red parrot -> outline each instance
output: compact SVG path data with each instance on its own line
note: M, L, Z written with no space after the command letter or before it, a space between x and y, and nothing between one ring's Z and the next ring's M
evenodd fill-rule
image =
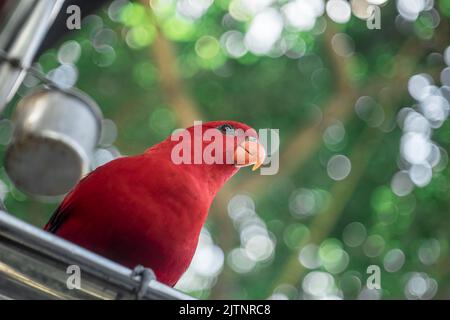
M211 128L222 140L221 147L211 153L215 156L222 152L223 159L231 158L233 163L216 161L218 163L184 163L178 164L173 161L173 150L181 143L170 137L139 155L119 158L97 168L79 182L65 198L44 228L46 230L130 268L140 265L153 270L156 275L157 280L171 286L175 285L189 265L194 254L201 229L206 219L211 204L216 194L226 181L236 173L241 166L254 165L254 170L263 163L265 156L264 148L258 141L256 131L244 124L232 121L215 121L192 126L184 131L188 133L188 146L195 145L199 129L204 133ZM200 139L202 151L216 139L206 138L204 134ZM195 148L191 148L191 156L195 157L194 152Z

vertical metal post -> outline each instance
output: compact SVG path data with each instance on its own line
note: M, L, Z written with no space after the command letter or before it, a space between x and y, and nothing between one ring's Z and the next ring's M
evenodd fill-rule
M54 20L62 7L64 0L8 0L3 6L3 10L0 23L0 50L3 56L16 62L16 64L26 68L30 67L38 49ZM24 71L2 60L0 63L0 114L6 105L12 98L25 77Z

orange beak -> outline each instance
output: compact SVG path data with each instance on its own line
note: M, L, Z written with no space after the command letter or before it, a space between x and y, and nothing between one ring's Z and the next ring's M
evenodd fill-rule
M264 162L266 156L266 152L263 146L258 142L256 138L249 137L238 146L235 151L234 156L234 162L236 167L243 167L253 165L252 171L257 170Z

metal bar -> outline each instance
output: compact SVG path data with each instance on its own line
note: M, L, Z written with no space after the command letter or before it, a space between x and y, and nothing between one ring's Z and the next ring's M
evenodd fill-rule
M37 228L12 216L4 211L0 211L0 299L135 299L134 291L139 281L131 276L132 271L127 268L47 232ZM189 300L193 298L155 280L150 283L144 299L176 299ZM74 264L81 269L81 289L68 289L67 280L70 275L66 273L67 267Z
M49 28L55 19L65 0L28 0L24 1L10 0L4 6L4 12L2 12L2 24L0 27L0 50L6 53L8 58L16 61L18 65L28 68L31 64ZM0 65L0 113L12 98L25 77L25 71L6 63Z

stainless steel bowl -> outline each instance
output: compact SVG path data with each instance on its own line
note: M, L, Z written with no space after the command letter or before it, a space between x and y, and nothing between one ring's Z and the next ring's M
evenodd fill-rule
M89 171L91 155L99 140L101 129L102 114L96 103L89 97L83 93L74 89L62 91L50 88L40 88L22 99L15 110L12 118L14 125L13 138L5 153L5 168L10 178L17 188L26 193L37 196L58 196L66 193Z

